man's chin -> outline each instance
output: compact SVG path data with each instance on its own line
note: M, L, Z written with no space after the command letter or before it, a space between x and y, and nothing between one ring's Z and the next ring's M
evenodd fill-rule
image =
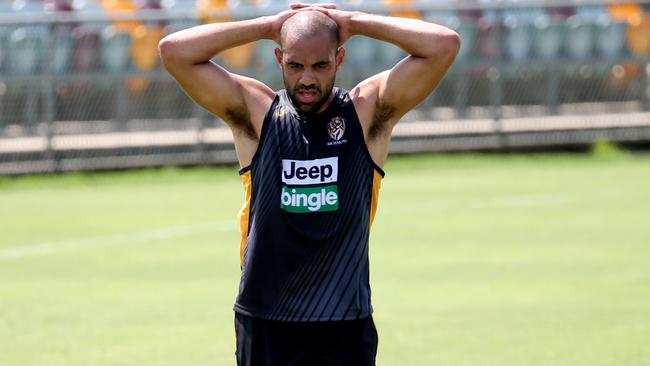
M301 112L306 113L314 113L318 111L322 106L324 104L324 100L322 99L315 101L312 103L304 103L300 102L297 98L292 98L294 104Z
M320 104L313 103L315 104L309 104L299 103L298 106L298 108L301 112L306 113L311 113L316 112L320 105Z

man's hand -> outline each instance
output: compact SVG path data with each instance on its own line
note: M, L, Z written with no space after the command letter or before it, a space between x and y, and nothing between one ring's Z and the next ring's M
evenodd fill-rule
M343 45L348 39L354 35L351 31L350 26L352 16L356 14L356 12L344 11L336 9L336 4L322 3L309 4L301 3L295 3L290 5L291 9L308 10L312 10L319 11L327 15L336 22L339 30L339 47Z
M333 4L319 3L315 4L297 3L292 3L289 10L284 11L275 15L269 16L269 20L271 24L271 34L269 38L273 40L278 44L280 44L280 33L283 23L289 18L295 14L300 11L317 10L335 9L337 5Z
M271 24L271 33L269 37L279 45L281 44L281 38L280 33L283 23L289 18L298 12L301 8L295 8L292 5L292 9L284 11L275 15L269 16L268 19Z
M344 11L336 9L318 9L327 15L334 20L337 24L339 31L339 47L341 46L354 35L353 31L351 29L351 19L358 12Z

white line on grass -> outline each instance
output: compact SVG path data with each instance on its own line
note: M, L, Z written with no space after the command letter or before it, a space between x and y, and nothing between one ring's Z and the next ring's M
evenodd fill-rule
M199 224L170 227L152 230L110 235L88 237L62 241L41 243L0 250L0 260L26 257L95 247L114 245L120 245L168 239L201 233L219 232L236 230L234 221L228 221L206 224Z

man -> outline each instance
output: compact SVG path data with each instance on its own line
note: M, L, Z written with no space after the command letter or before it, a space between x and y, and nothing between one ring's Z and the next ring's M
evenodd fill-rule
M288 10L272 16L237 22L204 25L175 33L162 40L159 47L165 67L196 102L225 121L232 130L246 196L245 204L240 214L242 272L239 295L235 303L238 365L314 366L321 365L374 366L378 338L371 316L368 253L368 235L374 214L392 129L402 116L432 92L451 65L459 48L459 35L444 27L413 19L387 17L339 10L328 4L292 4ZM363 81L349 92L334 87L335 76L343 62L346 50L339 47L356 34L396 44L410 54L393 68ZM261 39L274 39L280 46L275 53L287 89L275 92L259 81L231 73L209 60L223 50Z

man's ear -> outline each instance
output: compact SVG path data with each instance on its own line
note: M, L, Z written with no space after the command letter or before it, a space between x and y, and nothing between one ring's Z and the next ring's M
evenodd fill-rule
M346 51L343 47L339 47L336 52L335 58L336 62L336 70L338 71L342 65L344 60Z
M282 67L283 53L281 49L277 48L275 48L274 51L275 57L277 62L281 69L282 69Z

